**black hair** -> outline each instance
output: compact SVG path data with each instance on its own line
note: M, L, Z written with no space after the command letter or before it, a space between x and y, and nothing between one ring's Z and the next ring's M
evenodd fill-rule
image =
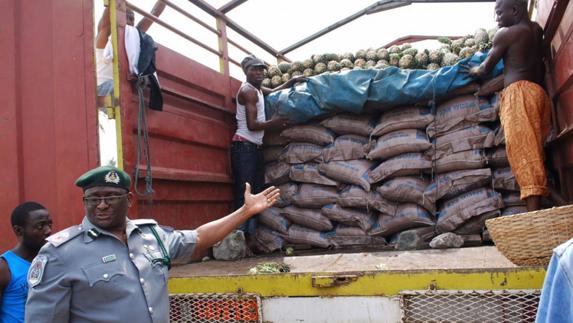
M26 222L28 216L30 212L38 210L42 210L46 209L44 206L36 202L31 201L27 201L17 206L13 211L11 217L11 222L12 226L24 226Z

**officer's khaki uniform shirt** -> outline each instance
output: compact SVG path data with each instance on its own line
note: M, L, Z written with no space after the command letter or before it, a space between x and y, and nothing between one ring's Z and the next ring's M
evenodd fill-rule
M170 230L159 227L154 220L127 220L127 246L110 233L96 227L85 218L81 225L70 227L48 238L48 242L40 251L32 265L28 277L30 288L26 308L26 322L71 322L75 323L92 322L125 322L130 323L169 322L169 304L167 288L168 270L166 265L155 260L163 257L160 247L150 228L155 228L171 258L186 262L190 260L196 243L196 232L191 230Z

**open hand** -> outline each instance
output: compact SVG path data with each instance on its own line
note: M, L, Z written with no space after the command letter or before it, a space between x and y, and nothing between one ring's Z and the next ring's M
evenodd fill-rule
M245 204L244 205L245 211L249 217L253 215L261 212L274 205L280 196L280 191L277 187L272 186L266 189L260 193L255 195L251 194L251 185L247 182L244 195Z
M279 116L278 114L275 114L270 120L274 126L275 127L280 129L285 128L291 126L291 124L290 120L286 117Z
M478 76L479 78L479 66L472 66L469 64L460 64L460 72L463 73L467 74L471 77L477 78Z

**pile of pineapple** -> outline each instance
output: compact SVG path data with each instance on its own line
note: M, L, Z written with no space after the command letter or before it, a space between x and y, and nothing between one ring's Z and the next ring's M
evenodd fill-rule
M282 62L277 65L271 65L266 72L265 78L262 85L269 88L274 88L286 82L293 77L302 75L308 77L328 72L336 72L354 69L381 69L391 66L407 69L420 69L435 70L441 67L454 65L461 59L473 56L478 51L483 51L491 48L493 37L497 29L486 30L480 27L474 34L453 40L445 37L438 39L443 45L437 50L419 50L406 43L399 46L395 45L387 48L360 50L355 53L334 54L330 53L314 55L303 61L296 61L292 63Z

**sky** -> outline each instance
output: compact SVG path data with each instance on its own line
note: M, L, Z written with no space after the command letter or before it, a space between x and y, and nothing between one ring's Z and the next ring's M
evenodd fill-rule
M415 4L404 7L361 17L287 54L290 60L304 60L314 54L332 52L336 53L355 52L360 49L377 48L405 35L462 35L473 34L477 28L489 29L495 27L494 14L494 1L485 3ZM375 0L291 0L287 1L271 0L249 0L227 14L231 19L276 49L281 50L314 33L376 2ZM156 41L180 53L217 70L219 65L217 56L162 27L154 23L148 32ZM213 48L218 48L216 35L168 7L159 18ZM228 28L228 37L271 64L277 60L271 55ZM170 0L174 3L211 26L216 27L216 20L186 0ZM149 12L156 0L130 0L134 5ZM239 62L246 54L230 45L229 51L230 57ZM232 66L231 75L242 80L244 75L238 67ZM207 0L212 6L219 8L230 0ZM430 48L438 46L437 42L424 42L414 47ZM96 1L96 24L103 8L98 7L99 1ZM136 22L142 17L136 14Z
M494 14L494 1L485 3L415 4L361 17L285 55L292 60L304 60L314 54L354 52L360 49L378 48L398 38L409 35L461 35L473 34L477 28L489 29L495 27ZM286 1L272 0L249 0L227 14L231 19L275 49L279 51L334 23L355 13L376 2L375 0L290 0ZM219 68L218 57L157 24L153 24L148 33L159 43L215 70ZM216 35L167 6L160 18L174 27L213 48L218 49L218 41ZM115 124L100 114L100 123L103 129L100 133L101 163L106 165L111 160L117 160L115 149ZM269 63L277 63L276 58L228 28L228 37ZM214 28L217 28L215 19L187 0L170 0L175 4ZM149 13L156 0L130 0L133 4ZM94 29L103 11L103 6L99 0L94 0ZM232 59L240 62L246 54L231 45L229 49L229 54ZM439 46L438 41L425 41L413 45L418 48L435 48ZM244 80L244 76L240 68L231 63L230 74L240 80ZM207 0L214 8L219 8L230 0ZM142 17L136 13L136 23Z

